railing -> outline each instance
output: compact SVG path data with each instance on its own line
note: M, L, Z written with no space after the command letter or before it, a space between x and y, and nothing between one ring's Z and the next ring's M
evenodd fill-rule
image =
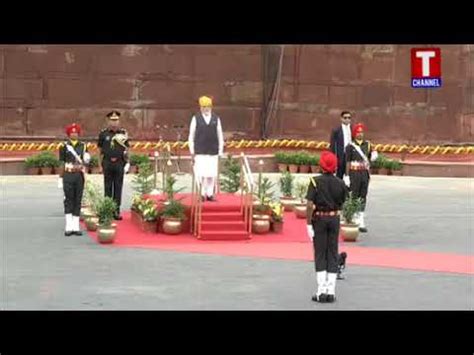
M248 232L251 233L252 227L253 205L253 197L255 184L248 160L248 159L242 151L240 158L241 169L240 172L240 180L241 202L241 212L244 216L245 225Z
M202 196L202 185L195 173L194 166L192 172L192 183L191 206L191 215L190 232L197 238L199 238L201 233L202 207L203 203L201 196Z

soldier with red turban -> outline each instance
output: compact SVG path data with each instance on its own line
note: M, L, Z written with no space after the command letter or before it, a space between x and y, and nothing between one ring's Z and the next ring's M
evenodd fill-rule
M320 166L323 172L321 175L311 178L306 198L307 200L307 228L308 234L313 242L315 254L315 265L318 288L316 294L312 296L312 301L324 303L331 303L335 301L335 291L337 275L339 270L338 238L340 226L340 212L348 194L348 190L343 181L334 175L338 165L337 157L332 152L326 151L321 154L320 161Z
M356 214L355 219L360 231L365 233L367 230L364 217L370 177L370 162L377 159L378 153L372 149L371 143L363 138L366 127L362 123L358 123L353 127L352 132L353 142L346 147L346 172L344 178L344 180L350 187L353 197L362 199L362 207L360 212Z
M85 167L90 161L90 157L85 143L78 140L82 128L77 124L74 123L66 127L66 133L69 139L64 142L60 148L59 157L60 161L64 163L63 173L59 181L59 187L62 187L65 195L64 202L65 215L66 219L65 232L65 236L77 235L78 236L83 235L80 230L79 219L85 179L84 174L87 172Z

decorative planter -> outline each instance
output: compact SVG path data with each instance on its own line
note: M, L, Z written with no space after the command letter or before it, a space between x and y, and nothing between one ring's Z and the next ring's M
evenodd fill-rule
M293 174L297 173L298 171L298 165L292 164L291 164L287 167L289 167L289 172Z
M116 233L116 229L112 226L108 227L103 227L99 225L97 234L99 242L103 244L109 244L114 242Z
M53 168L51 167L42 167L41 170L43 175L52 175L53 173Z
M370 172L372 175L376 175L379 174L379 168L370 168Z
M252 222L252 229L253 233L258 234L264 234L269 232L270 230L270 225L271 223L270 216L262 214L255 214L257 215L253 215Z
M183 228L183 222L181 219L175 218L163 218L162 229L165 234L176 235L181 233Z
M351 242L356 242L358 238L359 234L359 226L356 224L345 224L341 223L341 227L340 228L342 236L344 241Z
M32 168L28 168L28 174L31 175L39 175L41 170L42 169L38 167L34 167Z
M295 203L294 209L296 217L301 219L306 218L307 209L307 205L305 204L297 203L296 205Z
M90 169L90 173L93 174L99 174L100 172L100 167L96 166L98 167L93 167Z
M98 227L99 219L98 217L90 217L85 220L85 224L88 231L96 231Z
M305 174L309 173L310 169L310 166L306 165L300 165L299 168L299 172L301 173L305 173Z
M281 204L284 206L284 210L287 211L292 211L294 210L294 206L297 201L292 197L281 197L280 200Z
M388 175L388 169L384 168L380 168L379 171L379 175Z
M320 173L320 167L318 166L311 166L310 169L311 167L311 172L315 174Z
M157 233L158 228L158 224L157 221L148 221L142 220L140 226L140 227L143 232L152 233Z
M56 167L54 170L56 175L62 175L64 169L62 168L64 167Z
M397 176L401 176L402 175L402 171L400 170L392 170L391 173L391 175Z
M271 225L271 230L276 233L281 233L283 229L283 222L272 222Z

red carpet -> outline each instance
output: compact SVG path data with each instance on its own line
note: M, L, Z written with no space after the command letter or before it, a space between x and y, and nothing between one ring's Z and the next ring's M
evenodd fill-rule
M170 236L162 234L153 234L141 232L131 221L130 212L124 212L122 221L117 222L117 233L115 243L106 247L128 247L157 249L191 253L216 254L220 255L295 260L313 260L313 249L306 233L306 223L304 219L297 219L292 212L285 213L285 222L282 234L271 233L264 235L252 235L250 240L230 241L208 241L198 240L188 233L176 236ZM348 253L347 265L355 265L393 268L424 271L466 274L474 275L474 256L425 252L397 249L374 248L357 246L357 243L345 243L340 241L340 250ZM232 205L234 198L220 197L218 205ZM89 232L90 237L97 241L95 232ZM208 202L204 205L214 205Z

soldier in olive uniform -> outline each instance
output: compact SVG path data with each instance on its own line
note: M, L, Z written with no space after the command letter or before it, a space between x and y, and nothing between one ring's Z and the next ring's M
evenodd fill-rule
M77 235L78 236L82 235L80 228L79 222L81 207L81 203L83 194L86 170L86 166L90 161L90 157L85 143L78 140L78 137L81 132L80 126L76 124L67 126L66 131L69 138L62 145L59 152L59 159L64 165L63 171L59 179L58 187L63 188L64 194L64 205L66 221L65 232L65 236Z
M99 161L99 166L101 166L104 176L104 185L105 195L114 199L117 205L117 211L115 215L115 220L121 220L120 211L124 174L128 173L130 167L128 154L129 144L128 136L127 132L124 128L120 128L120 113L115 110L107 114L108 122L108 127L102 130L99 135L98 142L98 146L100 150Z

